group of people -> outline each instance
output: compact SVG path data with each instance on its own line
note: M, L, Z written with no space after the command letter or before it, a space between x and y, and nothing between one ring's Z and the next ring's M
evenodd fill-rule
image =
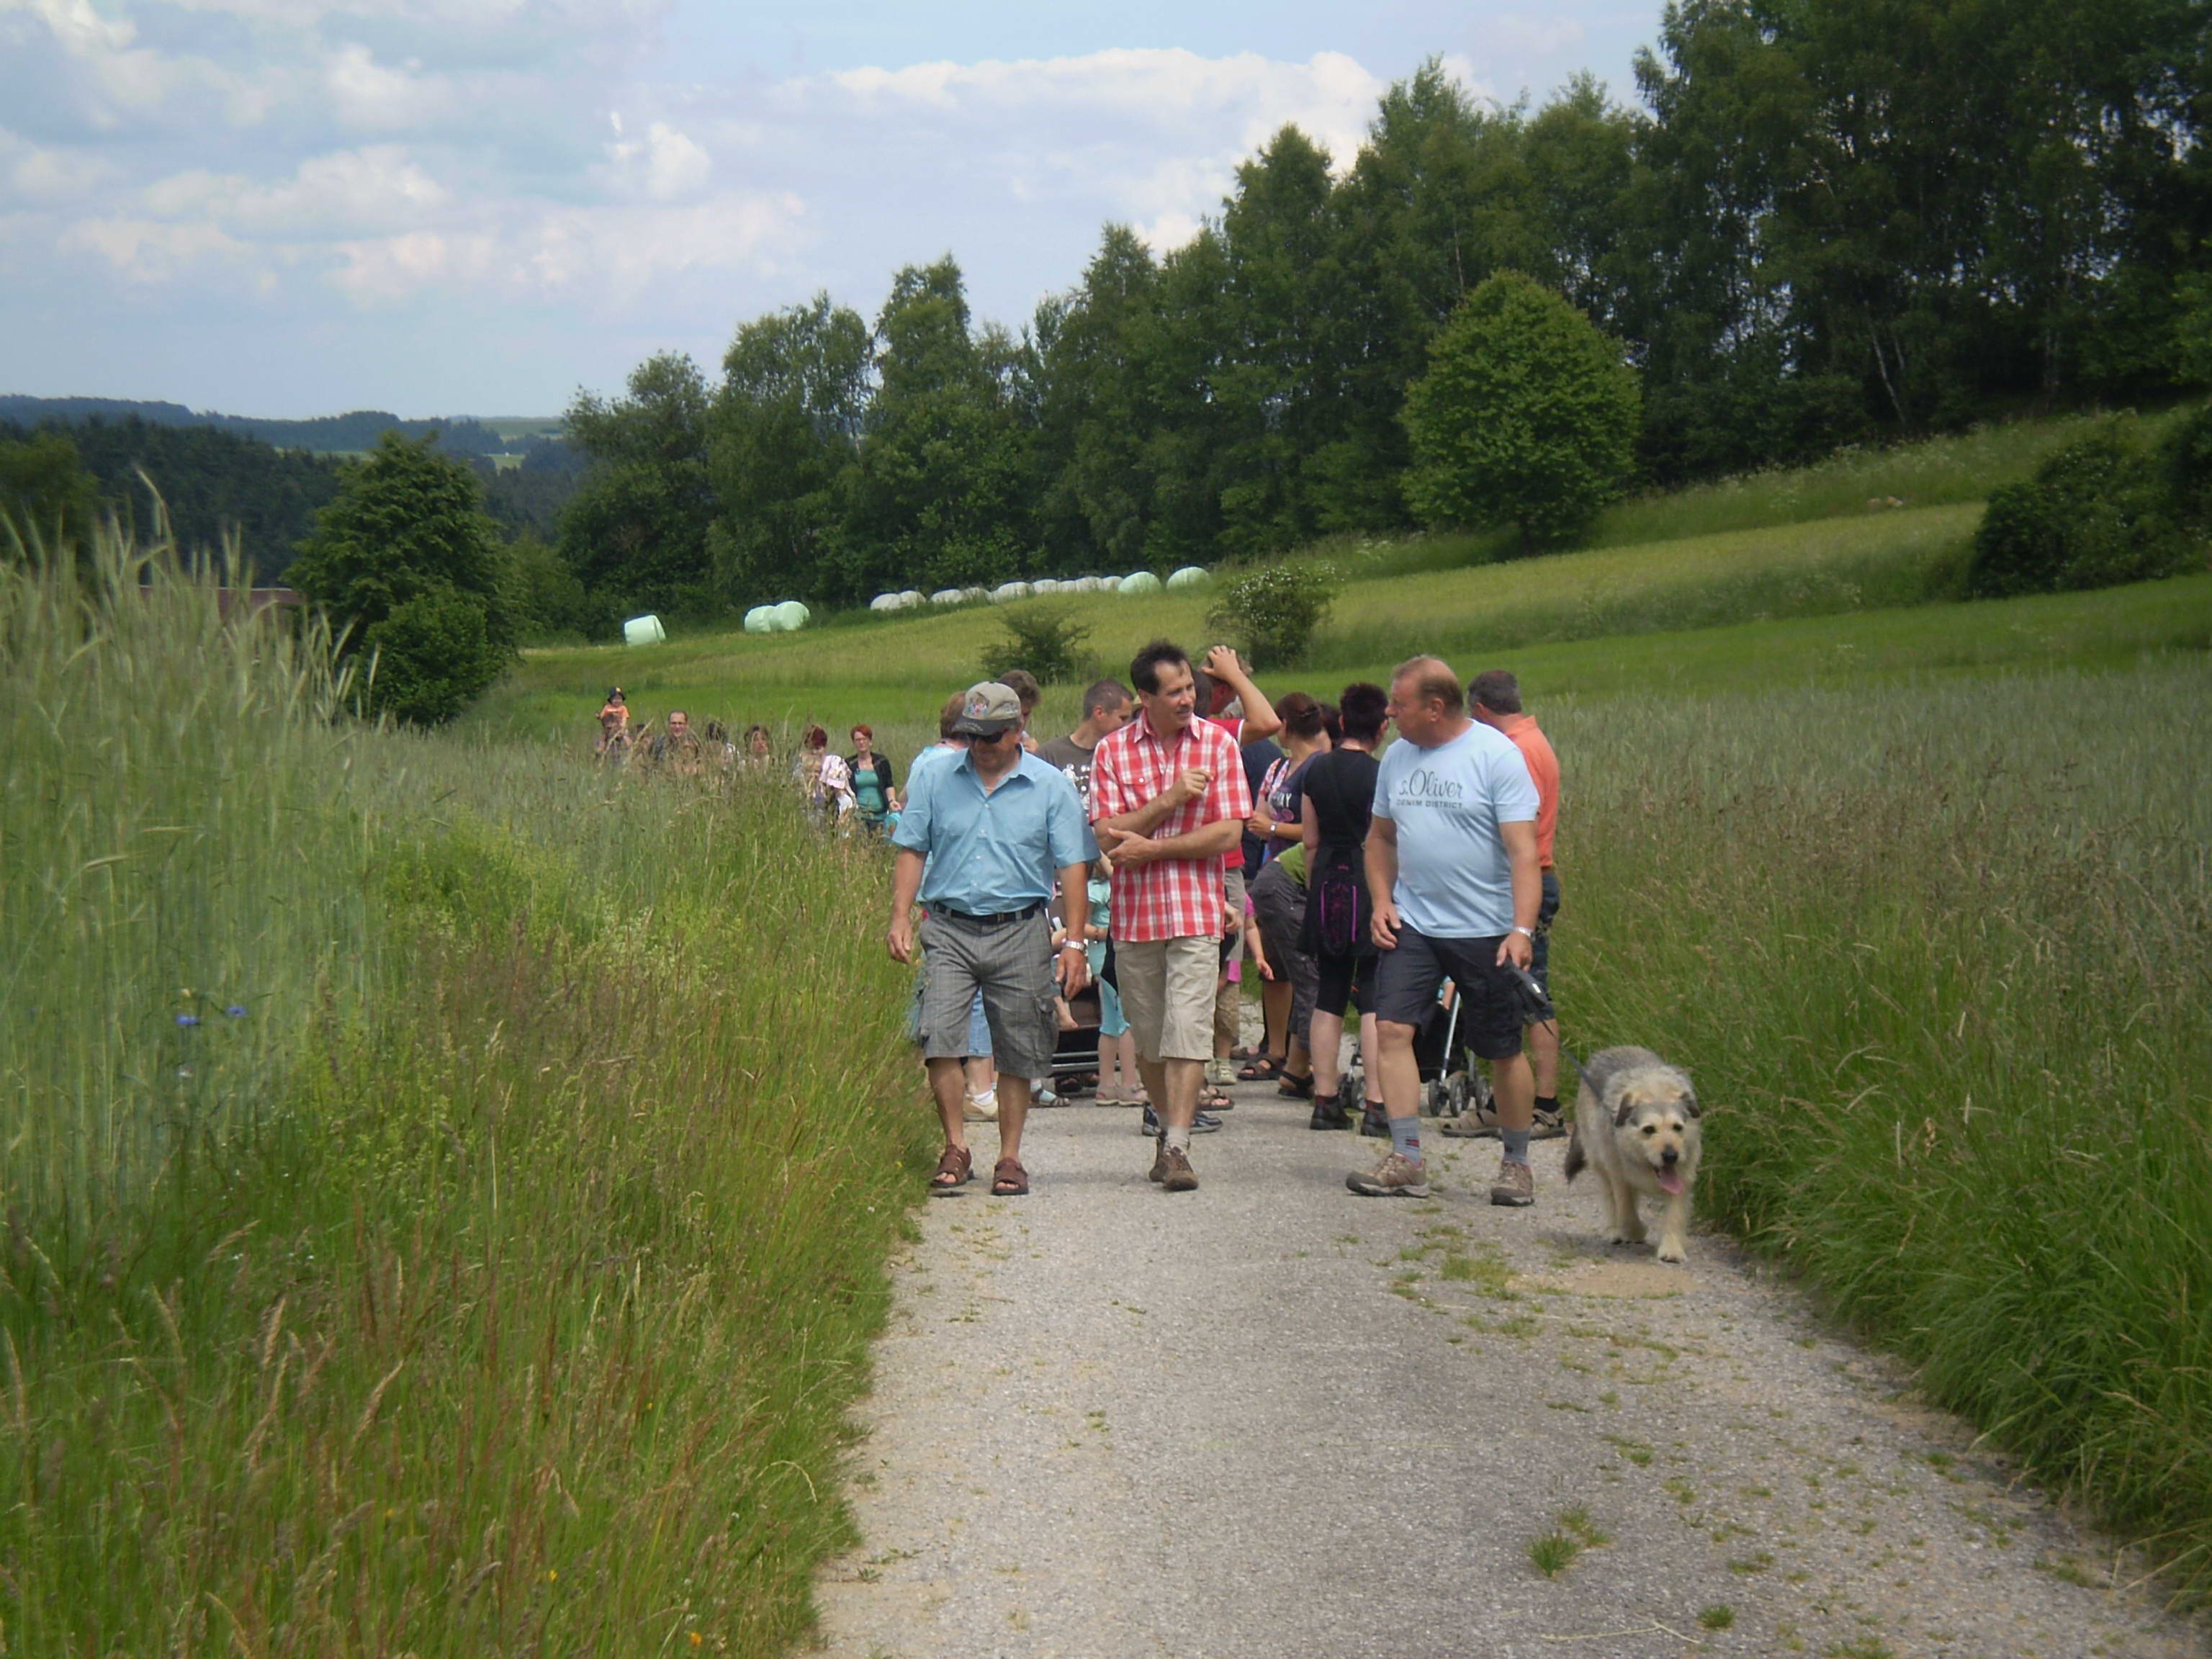
M635 726L624 690L617 685L611 689L599 712L593 751L601 763L613 766L640 765L687 777L773 771L776 758L773 734L764 723L747 727L741 746L721 721L710 719L695 731L688 710L672 708L658 728L650 721ZM881 835L895 823L901 804L891 762L874 749L872 728L862 723L850 729L851 752L841 754L830 748L826 728L810 722L789 764L790 777L813 810L832 823L858 825Z
M980 683L945 706L939 744L915 762L896 829L890 953L921 968L918 1032L945 1141L931 1188L952 1193L973 1178L966 1064L981 1036L996 1060L999 1152L990 1190L1011 1197L1030 1189L1020 1146L1034 1079L1048 1079L1066 1001L1101 979L1100 1098L1107 1101L1125 1026L1154 1140L1151 1178L1172 1193L1195 1189L1192 1136L1216 1126L1207 1094L1235 1073L1237 945L1247 942L1263 977L1271 1034L1267 1053L1241 1076L1279 1076L1285 1092L1312 1096L1314 1128L1347 1127L1339 1055L1348 1012L1361 1000L1370 1133L1390 1137L1390 1150L1346 1183L1364 1196L1426 1195L1416 1037L1443 996L1455 997L1468 1048L1492 1066L1494 1107L1467 1130L1497 1133L1504 1145L1492 1201L1517 1206L1534 1201L1528 1143L1558 1129L1556 1026L1536 1025L1536 1071L1522 1051L1531 1006L1522 975L1536 966L1559 897L1550 861L1559 767L1507 673L1479 676L1474 697L1441 659L1419 656L1399 666L1388 688L1352 684L1333 708L1296 692L1271 705L1226 647L1194 665L1180 647L1158 641L1135 655L1128 688L1109 679L1089 688L1075 732L1040 746L1026 732L1037 696L1025 675ZM1376 754L1388 724L1400 740Z

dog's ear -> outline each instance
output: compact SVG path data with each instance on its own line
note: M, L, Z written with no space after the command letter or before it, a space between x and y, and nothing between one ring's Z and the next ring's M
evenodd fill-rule
M1701 1105L1693 1090L1685 1089L1682 1097L1682 1102L1688 1116L1694 1120L1701 1117Z
M1625 1091L1613 1116L1613 1124L1616 1128L1627 1126L1634 1113L1642 1103L1640 1099L1633 1091Z

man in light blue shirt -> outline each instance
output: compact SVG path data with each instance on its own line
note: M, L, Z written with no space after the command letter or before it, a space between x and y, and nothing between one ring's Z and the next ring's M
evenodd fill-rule
M967 750L910 773L906 807L891 840L897 851L888 947L894 959L912 964L916 945L911 915L917 896L928 908L921 1027L931 1087L945 1127L946 1146L931 1183L932 1194L956 1193L972 1174L963 1115L962 1059L969 1050L968 1012L980 988L998 1068L1000 1152L990 1190L1001 1197L1026 1194L1029 1180L1018 1154L1032 1077L1048 1076L1058 1036L1054 994L1073 995L1088 981L1081 939L1088 912L1087 866L1097 850L1073 787L1061 772L1021 749L1019 703L1013 691L997 681L970 687L953 732L969 740ZM1055 952L1046 908L1055 878L1070 943Z
M1401 737L1379 763L1365 860L1377 957L1372 1000L1378 1020L1378 1073L1394 1145L1373 1170L1348 1176L1347 1186L1364 1196L1428 1196L1419 1129L1419 1075L1413 1041L1448 975L1460 997L1459 1029L1474 1055L1490 1060L1504 1158L1490 1194L1493 1204L1525 1206L1534 1200L1527 1151L1533 1121L1534 1077L1521 1051L1522 1019L1515 972L1527 970L1541 899L1537 790L1518 748L1501 732L1468 718L1460 680L1439 659L1419 656L1400 666L1392 679L1389 710Z

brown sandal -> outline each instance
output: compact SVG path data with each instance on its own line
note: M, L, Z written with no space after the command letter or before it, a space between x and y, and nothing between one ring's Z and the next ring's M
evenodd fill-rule
M930 1180L929 1189L933 1195L945 1195L957 1193L962 1186L972 1179L972 1156L967 1149L947 1145Z
M993 1196L1014 1196L1027 1195L1030 1190L1027 1172L1018 1158L1010 1157L1000 1158L994 1167L994 1176L990 1190Z

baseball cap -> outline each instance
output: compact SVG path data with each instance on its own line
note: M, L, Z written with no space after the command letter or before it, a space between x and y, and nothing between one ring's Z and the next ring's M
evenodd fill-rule
M969 736L991 736L1019 726L1022 713L1017 694L1008 686L998 681L985 681L971 686L963 696L961 715L951 728L956 734Z

